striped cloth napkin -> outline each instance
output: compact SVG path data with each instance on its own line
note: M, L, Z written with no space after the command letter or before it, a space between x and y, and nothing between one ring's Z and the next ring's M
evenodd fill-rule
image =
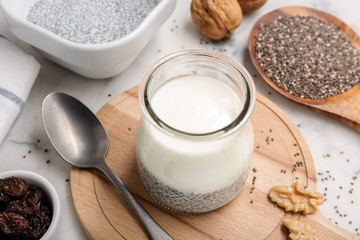
M0 144L2 143L14 121L21 111L28 97L30 91L40 69L40 64L31 56L24 52L0 34Z

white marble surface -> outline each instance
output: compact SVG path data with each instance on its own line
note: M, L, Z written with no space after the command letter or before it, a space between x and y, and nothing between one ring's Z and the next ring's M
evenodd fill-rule
M218 42L209 41L199 33L192 23L189 10L190 0L178 0L176 10L128 69L121 74L111 79L95 80L85 78L71 72L45 59L26 44L15 38L8 30L3 16L0 11L0 33L14 42L27 52L35 56L42 66L40 73L34 85L24 108L0 147L0 171L16 169L24 169L36 172L44 176L54 184L60 196L63 209L59 225L53 240L68 239L87 239L77 219L71 196L70 184L65 180L69 178L69 165L62 161L50 144L43 128L41 118L41 104L44 97L52 91L61 91L72 95L85 103L94 113L113 97L125 90L139 84L146 70L158 59L174 51L186 48L199 48L214 49L222 52L232 57L245 66L252 75L257 74L249 58L247 47L248 36L252 26L259 17L272 10L282 6L291 5L301 5L311 7L328 12L338 17L351 26L360 35L360 0L268 0L264 7L253 13L245 15L242 23L230 39ZM326 202L320 207L323 214L346 229L355 233L360 233L360 200L360 134L352 129L332 119L323 116L286 99L275 92L258 76L254 78L258 92L264 95L274 102L289 115L295 124L300 124L299 128L309 146L315 162L316 171L325 174L318 176L318 191L326 194ZM351 188L355 189L352 194L348 193ZM358 176L356 180L352 180L354 176Z

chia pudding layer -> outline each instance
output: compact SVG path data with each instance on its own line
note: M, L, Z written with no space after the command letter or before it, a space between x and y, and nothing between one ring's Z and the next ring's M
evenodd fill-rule
M162 206L176 212L192 214L193 213L201 213L211 211L223 206L235 198L242 188L248 176L249 169L243 173L240 177L231 184L217 190L206 193L182 192L163 183L152 174L148 170L138 158L137 164L138 162L139 175L145 187L152 197Z

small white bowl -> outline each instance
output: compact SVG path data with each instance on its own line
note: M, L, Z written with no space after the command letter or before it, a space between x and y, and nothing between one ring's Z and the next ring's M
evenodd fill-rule
M37 0L0 0L0 6L2 9L10 31L17 37L31 45L43 55L49 59L81 75L91 78L97 79L111 77L120 73L128 67L135 58L146 45L160 27L168 18L172 13L176 5L176 0L161 0L136 29L127 35L111 42L100 44L84 44L72 42L28 21L27 16L31 7Z
M61 209L60 200L58 195L55 189L51 183L47 179L40 175L30 171L20 170L13 170L0 173L0 179L9 177L13 176L18 177L24 179L28 183L36 185L44 190L52 205L52 211L53 213L50 225L46 233L42 236L41 240L50 240L58 224L60 216Z

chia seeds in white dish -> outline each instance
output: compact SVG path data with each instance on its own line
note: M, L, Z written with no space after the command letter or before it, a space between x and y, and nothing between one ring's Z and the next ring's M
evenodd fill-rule
M261 67L272 81L281 88L291 94L302 98L319 99L334 96L344 92L351 88L358 83L360 76L360 53L352 43L343 35L341 31L334 26L312 16L287 16L285 17L280 17L265 25L261 26L256 43L256 57Z
M153 9L161 0L38 0L31 8L27 17L27 20L63 38L73 42L85 44L98 44L110 42L123 37L135 30Z

